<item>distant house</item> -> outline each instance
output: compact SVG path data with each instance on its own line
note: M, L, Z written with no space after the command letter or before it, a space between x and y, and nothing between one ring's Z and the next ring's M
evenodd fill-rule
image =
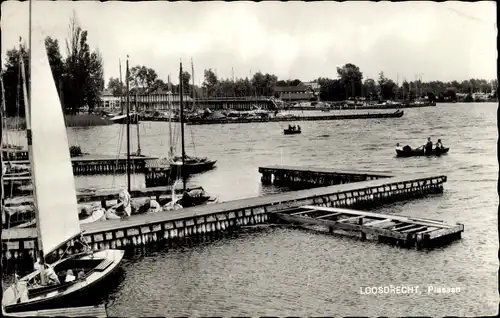
M319 83L311 82L306 82L302 83L304 86L309 87L316 93L319 93L320 89L321 88Z
M305 83L301 83L296 86L279 86L275 87L275 93L276 97L286 102L288 101L292 102L313 101L317 99L317 95L312 87L304 84Z
M120 101L120 97L116 96L114 96L111 90L107 89L106 89L101 92L100 98L102 107L107 110L120 109L121 106Z

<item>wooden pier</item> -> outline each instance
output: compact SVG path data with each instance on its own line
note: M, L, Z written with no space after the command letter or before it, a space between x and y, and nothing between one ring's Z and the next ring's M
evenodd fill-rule
M171 176L172 171L170 166L170 162L166 159L159 159L155 160L147 161L144 173L145 173L145 182L146 188L152 187L163 186L172 184L172 174Z
M280 186L289 186L314 187L327 186L348 183L373 180L392 177L395 176L387 172L363 171L359 170L353 171L339 170L328 168L304 167L275 165L271 166L259 167L259 171L262 175L261 180L263 184L272 184Z
M89 154L71 158L73 169L73 173L76 175L103 174L112 173L121 173L126 172L127 164L127 156L122 154L118 156L93 154ZM145 156L130 156L132 170L138 172L143 172L146 166L146 161L158 159L157 157ZM27 151L22 150L16 153L15 159L8 161L13 164L30 166L29 163Z
M238 200L159 213L134 215L127 219L102 221L82 225L85 239L94 250L106 248L121 248L145 245L161 241L166 243L196 237L217 234L229 230L236 229L241 226L265 223L269 221L271 215L287 209L313 205L337 208L371 207L397 201L423 197L429 194L442 193L443 184L447 179L445 175L423 174L418 174L381 178L372 180L341 184ZM28 259L31 263L36 243L35 229L30 228L2 230L3 256L7 260L18 260ZM67 247L74 253L80 250L74 246L60 247L58 255Z
M5 317L85 317L106 318L108 314L104 305L100 305L98 306L69 307L63 308L46 309L42 310L30 311L11 313L4 313Z
M24 197L7 198L4 203L5 207L2 211L2 227L8 226L10 224L18 224L30 221L35 217L34 211L33 200L32 196L22 196ZM100 206L107 210L111 204L115 204L121 190L117 189L113 189L111 190L83 191L77 192L77 201L79 204L94 203L100 203ZM158 202L163 202L171 200L171 196L172 186L160 186L151 188L130 190L131 199L149 198L153 198ZM178 184L174 192L178 195L182 195L183 192L182 185ZM199 186L187 187L187 191L199 188ZM135 204L133 200L131 204Z
M422 218L415 218L396 215L392 215L345 209L314 206L300 206L302 207L287 209L274 214L276 218L290 223L302 225L315 225L327 228L330 233L341 232L356 232L360 234L363 241L369 238L378 238L379 242L391 243L398 246L412 248L412 247L421 248L436 246L460 238L464 228L464 224L448 224L442 221Z

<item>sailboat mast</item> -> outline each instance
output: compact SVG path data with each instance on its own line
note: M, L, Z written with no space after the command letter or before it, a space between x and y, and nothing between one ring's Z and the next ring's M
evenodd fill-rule
M120 84L120 101L121 114L123 114L123 103L121 101L122 101L123 91L122 73L121 66L121 61L119 58L119 68Z
M138 108L138 99L137 78L135 78L136 87L135 100L135 115L137 118L136 126L137 130L137 136L138 148L136 154L138 156L142 155L141 154L140 141L140 136L138 114L139 109Z
M179 84L180 102L180 115L181 133L181 137L182 159L182 163L181 170L183 181L183 188L184 192L186 190L185 173L185 156L184 127L184 123L183 102L183 93L182 72L182 62L180 62Z
M169 119L169 158L173 158L174 153L173 150L173 144L172 125L172 97L173 99L172 90L172 86L170 80L170 75L168 75L168 95Z
M4 205L4 173L3 166L4 168L3 161L3 130L5 114L5 95L3 83L3 74L1 74L0 79L1 83L2 95L2 108L0 111L2 120L0 124L1 124L0 135L0 164L2 171L0 178L0 187L1 191L0 198L0 209L3 217ZM3 261L3 256L0 260L0 266L3 270L4 266ZM0 286L0 292L3 296L3 286ZM2 228L0 228L0 237L2 233Z
M29 65L30 76L27 80L26 76L24 63L21 50L20 51L20 59L23 82L23 92L25 108L25 116L27 136L28 155L31 167L31 171L35 171L35 163L33 153L33 151L31 121L31 104L32 98L31 79L33 68L32 45L32 0L30 0L29 3ZM37 232L37 237L40 271L40 276L41 284L45 286L46 282L44 272L44 267L45 259L44 261L43 242L41 238L40 220L39 216L35 182L35 174L31 173L31 179L33 186L33 192L35 212Z
M127 180L127 187L129 194L131 189L130 184L130 103L129 80L129 63L128 56L127 54L126 69L126 117L127 115L126 123L126 127L127 149L127 158L126 162Z
M192 109L194 112L195 106L195 87L194 70L194 66L193 61L191 58L191 62L192 78L192 94L193 102Z

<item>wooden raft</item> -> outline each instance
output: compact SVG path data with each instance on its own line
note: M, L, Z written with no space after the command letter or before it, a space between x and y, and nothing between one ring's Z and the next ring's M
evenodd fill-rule
M464 230L464 224L448 224L443 221L424 218L418 218L361 211L339 208L332 208L307 205L291 209L279 211L274 214L280 219L292 223L324 226L328 228L331 233L339 230L346 231L352 231L361 233L362 240L366 239L367 235L378 237L379 241L386 242L408 247L429 247L441 241L449 241L459 238Z
M11 313L4 313L4 317L68 317L94 317L103 318L107 317L106 309L104 305L99 305L97 306L71 307L65 308L60 308L50 309L31 311Z

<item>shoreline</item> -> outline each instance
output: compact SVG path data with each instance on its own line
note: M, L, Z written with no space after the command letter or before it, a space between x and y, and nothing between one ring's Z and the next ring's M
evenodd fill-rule
M82 114L80 115L66 115L64 116L66 127L85 127L102 126L114 124L111 120L103 118L97 115ZM5 119L5 129L20 129L22 130L26 128L25 118L7 117Z

